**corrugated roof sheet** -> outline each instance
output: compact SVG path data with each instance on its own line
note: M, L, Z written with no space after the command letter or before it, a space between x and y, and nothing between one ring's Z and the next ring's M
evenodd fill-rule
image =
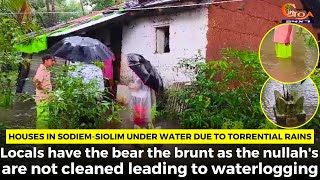
M48 36L50 37L54 37L64 35L78 31L82 29L83 29L99 24L115 18L125 15L127 13L113 13L115 14L111 14L96 20L90 21L88 22L74 27L61 32L54 33Z

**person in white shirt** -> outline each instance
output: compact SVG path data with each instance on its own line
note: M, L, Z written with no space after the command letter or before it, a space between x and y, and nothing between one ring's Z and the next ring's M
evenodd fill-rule
M68 65L72 65L76 66L75 69L72 69L69 74L73 77L82 77L84 82L84 84L94 83L96 88L95 90L98 92L103 93L105 89L103 75L102 69L97 66L93 64L86 64L78 62L69 62L71 61L67 62Z

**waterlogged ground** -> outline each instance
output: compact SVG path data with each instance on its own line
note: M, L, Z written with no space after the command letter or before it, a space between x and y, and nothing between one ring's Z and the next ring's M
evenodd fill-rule
M306 120L309 120L314 114L316 110L318 103L318 96L316 88L310 78L308 78L301 84L300 82L295 84L286 85L285 88L289 90L289 93L295 91L299 93L297 94L304 97L304 109L306 113ZM276 122L275 119L273 108L275 104L275 98L274 91L276 90L283 94L283 84L275 81L271 79L269 79L269 80L266 84L262 92L262 106L265 113L266 113L270 120Z
M309 75L313 70L317 64L318 55L318 51L316 47L310 47L305 45L303 36L298 36L295 32L292 44L292 57L287 59L276 58L275 44L273 41L274 31L271 31L265 38L261 44L260 53L261 62L263 67L270 76L275 79L282 82L294 82L299 81L303 79ZM298 28L294 26L294 31L297 32Z
M20 101L19 102L15 102L13 108L11 109L1 109L0 107L0 121L4 123L7 127L7 128L14 129L24 129L35 128L36 114L36 106L34 102L32 101L28 101L24 102ZM121 126L109 126L108 124L103 128L115 128L130 129L134 128L129 111L123 111L119 113L122 120L122 122ZM155 126L159 126L163 128L180 128L178 121L167 121L163 119L159 119L155 121Z
M36 113L35 107L35 103L32 101L28 101L26 102L18 102L14 103L14 105L12 109L1 109L0 107L0 120L9 128L16 129L14 128L23 129L35 128L35 111Z

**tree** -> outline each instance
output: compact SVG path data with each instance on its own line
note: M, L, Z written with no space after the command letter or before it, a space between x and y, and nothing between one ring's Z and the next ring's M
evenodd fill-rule
M85 14L84 7L83 0L80 0L81 9L83 13L84 16Z
M47 4L46 6L47 0L30 0L30 3L32 7L34 14L34 18L38 21L39 25L41 25L43 27L47 26L48 18L49 17L45 14L43 13L47 11L47 6L48 8Z
M26 0L17 0L13 1L7 0L0 0L0 11L5 14L0 17L0 106L5 108L12 107L14 99L19 67L24 63L20 53L14 47L14 45L20 42L24 41L29 38L26 34L32 31L36 31L36 25L34 21L32 21L30 2Z
M8 13L8 16L10 16L14 18L17 22L21 24L23 22L30 21L31 17L31 8L30 4L28 0L13 0L15 1L7 0L1 0L0 7L1 7L1 11L4 12Z
M50 0L51 10L52 14L51 12L52 22L52 24L55 24L57 19L56 18L56 12L55 14L56 11L55 0Z
M80 4L78 0L54 0L54 7L52 7L52 0L31 0L32 7L36 18L39 23L44 27L49 27L54 25L55 24L65 22L79 17L85 14L84 8L82 11L81 2Z
M105 9L108 7L112 6L116 4L116 1L114 0L83 0L85 5L88 5L93 7L92 11L93 9L93 11L97 11Z
M53 26L56 22L57 21L56 14L56 0L30 0L30 4L31 3L36 15L36 18L45 26Z
M57 16L57 21L60 22L65 22L79 17L85 14L84 10L82 10L81 4L76 0L71 0L67 1L62 1L57 3L57 10L60 12L66 12L64 13L59 13Z

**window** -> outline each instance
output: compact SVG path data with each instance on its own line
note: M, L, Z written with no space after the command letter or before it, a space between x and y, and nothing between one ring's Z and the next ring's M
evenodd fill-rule
M169 26L166 26L162 27L157 27L156 30L156 53L166 53L170 52L169 41Z

